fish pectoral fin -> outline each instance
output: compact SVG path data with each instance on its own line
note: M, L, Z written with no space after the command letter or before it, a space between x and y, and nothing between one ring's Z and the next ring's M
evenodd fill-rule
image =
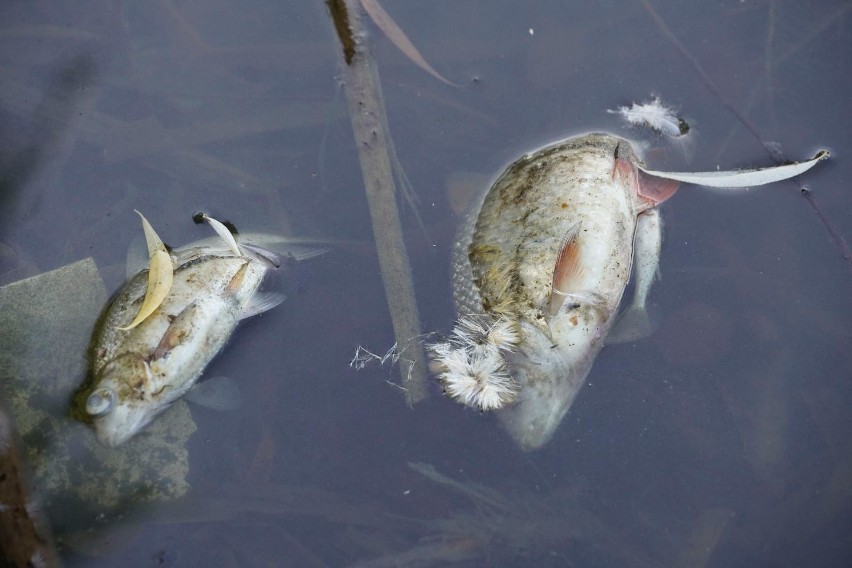
M606 339L606 344L613 344L633 342L644 338L650 336L653 331L653 327L648 314L647 308L645 304L633 304L626 309L619 315L617 320Z
M344 244L342 242L325 239L311 238L287 237L279 235L262 233L248 233L238 235L237 240L240 246L262 256L270 258L270 255L274 255L279 259L299 261L305 260L328 253L331 246Z
M150 360L157 360L165 357L176 347L185 342L192 332L192 319L197 304L193 302L185 308L174 318L161 339L161 340L150 356Z
M204 379L194 384L185 395L185 399L197 405L219 411L233 411L240 408L242 400L242 394L235 380L225 376L216 376L208 379Z
M554 269L548 308L550 315L555 315L563 304L567 297L579 290L580 281L583 275L579 242L581 223L579 222L570 227L563 239Z
M272 309L280 304L286 299L286 295L279 293L266 292L268 293L256 293L242 308L239 315L240 320L245 319L263 313Z
M281 247L281 251L275 251L261 245L241 241L239 246L244 250L254 255L275 268L279 268L282 263L282 259L289 261L300 261L324 254L330 250L326 248L315 247L299 245L289 245Z
M239 290L243 285L250 261L245 261L234 274L224 289L225 294L232 294Z

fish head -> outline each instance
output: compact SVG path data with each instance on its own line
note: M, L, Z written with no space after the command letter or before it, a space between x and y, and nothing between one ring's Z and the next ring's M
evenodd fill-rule
M151 371L147 361L136 355L128 355L119 358L106 365L98 375L95 382L96 386L86 399L85 410L92 421L99 442L106 447L114 448L124 443L146 426L169 405L158 399L158 392L151 392L152 380Z
M546 325L535 324L527 320L521 321L521 340L516 350L506 355L511 375L520 388L515 403L498 411L498 415L506 430L524 451L532 451L545 445L552 437L585 381L597 354L603 345L607 325L611 312L595 301L570 303L548 320Z

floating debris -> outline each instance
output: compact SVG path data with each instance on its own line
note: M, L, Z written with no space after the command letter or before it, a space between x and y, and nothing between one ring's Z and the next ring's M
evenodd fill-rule
M661 178L710 187L736 189L764 185L788 179L799 175L809 170L819 162L830 157L830 151L821 149L812 159L800 162L794 162L778 166L730 171L692 172L665 172L648 170L640 165L639 169L646 174Z
M664 104L658 96L654 96L651 100L641 103L634 103L629 106L621 106L614 110L607 110L607 113L618 114L632 126L649 128L657 133L674 138L678 138L687 135L690 131L690 127L686 120L680 116L670 107Z
M373 21L379 28L401 52L419 67L443 83L453 86L457 86L445 78L439 73L427 62L402 29L384 9L377 0L360 0L361 5Z
M168 294L173 283L173 276L174 268L172 260L164 244L146 218L137 210L136 212L141 218L149 254L148 282L143 302L135 318L128 326L118 328L124 331L132 329L141 323L157 309Z
M398 365L403 373L403 385L389 380L385 381L392 386L406 392L406 384L410 383L417 361L406 356L407 352L422 353L423 340L426 336L418 336L411 339L401 348L395 343L381 355L375 353L360 345L356 349L354 356L348 366L358 372L372 365L383 367L388 366L392 367Z
M464 404L482 411L495 410L513 402L518 393L518 386L512 378L504 354L515 350L522 339L516 323L506 318L501 318L490 324L485 323L485 318L474 316L462 316L447 341L435 343L428 347L431 357L430 370L437 375L447 395Z

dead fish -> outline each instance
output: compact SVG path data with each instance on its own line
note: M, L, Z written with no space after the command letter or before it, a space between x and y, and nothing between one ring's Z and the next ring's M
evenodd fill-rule
M581 388L612 327L631 273L636 273L636 293L625 320L638 329L648 329L645 302L658 267L662 228L657 205L672 196L680 181L725 187L763 184L799 174L829 154L824 151L808 162L760 170L687 174L647 171L628 140L600 132L564 140L525 156L512 164L474 205L463 222L453 251L452 270L454 296L459 319L449 338L429 346L431 367L447 394L458 401L481 410L494 410L513 439L526 451L541 447L551 438ZM633 338L636 334L628 330L623 336Z
M108 447L119 446L134 436L173 403L187 393L201 375L209 361L223 348L240 320L271 310L285 299L284 294L259 291L265 276L280 265L279 255L242 236L233 235L223 224L206 219L220 236L213 240L203 240L169 252L171 265L161 269L167 272L173 267L170 289L149 314L140 321L139 311L149 293L149 270L154 270L155 247L150 239L151 265L133 275L113 297L96 325L90 348L90 382L83 392L85 418L93 423L99 442ZM283 252L291 258L302 259L322 254L326 249L297 245L290 251L283 245ZM161 242L148 224L145 235L150 237L149 228L156 241ZM264 241L275 241L275 237L267 237Z

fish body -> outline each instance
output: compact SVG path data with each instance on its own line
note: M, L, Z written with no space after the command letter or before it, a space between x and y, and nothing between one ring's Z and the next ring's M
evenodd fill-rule
M509 433L524 449L537 449L549 440L579 391L605 341L631 273L638 217L654 206L654 200L640 194L641 174L635 166L639 161L629 141L606 134L590 134L551 145L519 159L506 170L470 212L461 229L453 254L453 289L459 318L479 321L480 338L456 333L453 347L467 349L473 375L486 369L475 362L489 356L491 369L501 363L514 384L514 392L506 396L506 405L493 406ZM458 353L450 353L449 366L440 356L453 350L445 346L433 352L433 368L448 387ZM501 349L476 347L495 342L489 332L499 324L514 326L516 337ZM657 191L674 191L661 185Z
M430 346L431 366L450 397L481 410L495 410L510 435L526 451L542 447L552 436L586 380L593 363L608 337L620 341L635 340L650 332L645 303L659 265L662 220L657 206L675 194L679 182L716 187L740 188L772 183L799 175L830 155L823 149L810 160L751 170L686 173L647 170L630 141L606 133L592 133L564 140L522 157L510 166L471 208L459 231L452 262L453 289L459 319L448 339ZM636 274L634 298L618 319L616 332L609 336L631 273Z
M285 298L282 294L260 292L260 288L266 274L278 266L277 254L241 241L236 251L222 242L200 241L171 253L174 270L171 288L157 308L135 327L129 327L145 298L148 286L148 269L143 269L130 278L114 296L102 315L93 333L90 356L91 389L86 400L86 411L95 428L98 439L105 446L114 447L126 442L188 391L198 379L211 359L223 348L240 320L275 307Z

